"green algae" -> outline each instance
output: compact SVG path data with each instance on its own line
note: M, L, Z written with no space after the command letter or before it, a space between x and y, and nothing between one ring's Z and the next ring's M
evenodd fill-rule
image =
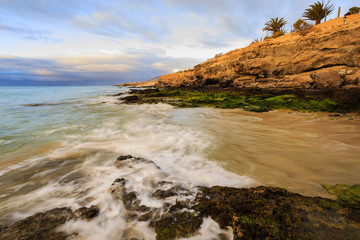
M240 92L229 91L215 92L217 91L207 92L195 90L151 89L144 90L137 90L130 92L137 95L140 97L138 103L153 103L164 102L179 107L212 107L228 109L241 108L247 111L260 112L264 112L277 109L288 109L297 111L322 112L338 112L359 111L360 107L359 104L346 104L332 100L327 98L323 99L318 99L313 96L309 96L299 97L293 94L283 95L261 94L252 94Z
M332 186L330 185L322 184L322 187L327 190L330 194L337 196L337 200L343 203L352 204L360 204L360 184L350 186L343 184L337 184Z
M196 214L184 211L186 212L170 214L164 214L160 220L155 223L155 227L156 237L157 240L166 240L179 238L184 237L189 237L199 229L202 222L202 218Z
M192 208L205 216L210 216L223 228L227 226L232 226L234 239L357 239L360 233L359 216L359 211L341 203L342 202L316 197L305 197L298 194L291 193L284 189L271 187L259 187L247 189L240 189L214 186L210 188L202 187L199 192L196 199L197 204Z

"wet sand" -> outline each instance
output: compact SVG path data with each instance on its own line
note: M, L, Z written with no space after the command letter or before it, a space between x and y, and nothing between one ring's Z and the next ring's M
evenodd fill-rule
M321 188L321 184L360 184L360 117L356 114L334 117L329 116L329 113L310 113L279 111L275 111L264 113L253 113L240 110L218 110L218 116L204 118L204 126L212 135L217 136L217 147L211 151L210 155L213 160L223 162L225 168L238 174L248 176L256 180L258 185L262 185L284 187L291 191L310 196L334 197Z

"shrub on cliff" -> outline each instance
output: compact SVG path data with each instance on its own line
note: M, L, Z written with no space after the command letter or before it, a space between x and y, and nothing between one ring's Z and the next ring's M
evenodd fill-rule
M358 14L360 13L360 7L353 7L349 9L349 10L345 15L345 16L349 15Z
M271 20L265 23L265 28L264 26L263 31L266 31L272 33L273 38L274 36L274 34L280 32L284 32L285 34L284 26L285 26L287 22L283 17L279 19L278 17L274 18L271 18Z
M310 4L310 8L306 9L304 13L303 12L303 16L305 19L315 21L315 25L320 24L321 20L326 17L325 16L327 11L328 16L334 9L334 4L331 4L330 6L330 1L329 1L325 4L322 0L322 2L319 1L315 3L311 5Z
M304 20L302 19L298 19L293 25L293 31L300 31L308 29L312 27L313 25L308 23Z

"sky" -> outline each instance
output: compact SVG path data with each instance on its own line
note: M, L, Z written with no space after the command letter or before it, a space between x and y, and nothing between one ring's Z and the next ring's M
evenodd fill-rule
M220 53L248 46L253 40L267 35L262 31L265 22L274 17L284 17L287 21L287 31L291 26L315 0L182 0L12 0L0 0L0 86L9 85L111 85L119 83L143 81L165 74L190 68ZM328 18L336 18L338 7L342 7L341 16L345 14L350 7L360 6L360 0L331 0L337 8Z

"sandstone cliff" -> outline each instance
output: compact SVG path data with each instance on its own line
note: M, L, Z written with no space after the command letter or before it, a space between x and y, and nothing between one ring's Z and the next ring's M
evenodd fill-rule
M161 77L157 84L159 86L177 87L181 86L200 87L207 85L223 87L233 87L245 89L267 89L271 88L292 89L360 89L360 13L343 18L338 18L315 26L305 31L288 34L281 37L252 44L245 48L235 50L214 58L198 65L193 69L183 72L165 75Z

